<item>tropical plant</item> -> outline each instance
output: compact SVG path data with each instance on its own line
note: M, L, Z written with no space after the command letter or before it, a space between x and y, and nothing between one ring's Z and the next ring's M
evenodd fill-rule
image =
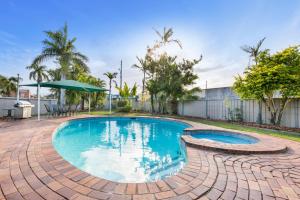
M39 83L43 81L44 80L49 80L48 74L47 73L46 66L42 65L35 64L25 67L29 70L31 70L29 74L29 78L30 80L32 79L36 81L38 82L36 83Z
M86 56L77 51L74 44L76 40L76 38L69 39L68 27L66 23L61 30L55 31L45 31L47 38L43 42L43 49L40 55L35 58L32 65L37 65L41 63L50 59L54 59L58 63L61 74L61 80L65 80L69 73L70 67L75 65L80 68L87 72L90 70L86 64L88 60ZM61 92L61 103L64 103L64 94L62 89Z
M114 72L113 73L111 72L107 72L103 74L109 79L109 109L111 113L111 93L112 83L113 79L114 79L116 78L118 73Z
M62 71L58 68L59 69L52 69L48 70L48 78L52 81L57 81L61 80L61 72L59 71ZM50 88L50 92L54 95L54 98L59 98L59 89L54 88Z
M13 93L16 93L17 89L18 78L16 77L10 77L8 78L4 76L0 75L0 94L4 96L9 96Z
M271 54L269 50L265 50L258 55L257 61L257 65L253 65L245 70L243 77L239 75L236 78L234 85L234 90L243 98L254 98L263 102L266 106L271 115L270 122L275 125L280 125L281 120L284 110L291 99L300 95L300 50L299 46L293 46L273 54ZM276 103L275 98L279 95L278 100L279 104Z
M139 63L140 64L134 64L133 67L138 69L142 71L143 72L142 87L142 99L144 102L145 88L146 75L148 68L147 59L143 59L138 57L136 57Z
M195 82L198 77L193 71L194 66L200 62L202 58L202 55L200 59L188 60L184 59L181 61L176 61L178 60L176 56L169 56L167 52L163 52L157 51L162 47L167 45L173 43L177 44L181 49L182 47L181 43L178 39L173 39L173 30L170 28L164 28L163 32L161 33L156 30L155 31L159 38L152 47L147 47L147 52L145 58L143 59L138 58L139 64L134 67L141 69L144 73L143 83L144 87L148 90L150 97L152 112L155 112L155 101L158 101L158 106L159 112L166 112L166 107L167 103L171 103L171 112L175 114L177 111L177 107L178 101L189 98L190 99L196 99L195 92L200 91L200 88L196 87L191 87ZM146 82L145 77L148 74L148 79Z
M255 65L259 64L258 63L258 57L261 52L262 52L261 47L263 43L266 38L264 37L263 39L259 40L257 44L255 46L251 46L245 45L241 47L242 50L249 54L249 58L248 67L252 66L251 65L251 58L253 62L254 60ZM262 123L262 101L259 100L259 109L257 122L260 124Z
M96 109L98 105L103 105L103 101L105 97L105 93L103 92L96 92L98 93L93 93L92 96L92 100L91 104L92 108L95 108ZM102 88L105 88L106 85L104 80L102 80L99 78L97 78L90 76L89 82L88 83L95 86Z
M48 74L47 73L46 66L43 65L33 64L32 65L25 67L29 70L31 70L29 74L29 78L30 80L32 79L36 81L38 82L36 83L40 83L44 80L49 80ZM37 89L37 96L38 94L38 87Z
M200 91L200 87L191 87L199 77L193 71L193 67L201 61L201 58L197 60L196 59L191 61L184 59L180 62L176 62L176 57L162 56L159 62L158 79L160 91L165 94L165 99L171 103L171 110L172 114L177 114L177 107L178 101L184 98L191 97L192 99L193 94Z
M126 99L129 97L135 97L137 92L137 86L135 82L134 86L130 89L127 83L125 81L123 88L121 88L117 86L116 87L116 88L119 92L120 96Z
M146 82L146 88L150 94L151 109L152 113L155 113L155 99L157 99L157 94L159 93L160 89L159 83L158 81L154 79L151 79Z
M150 47L149 46L147 47L146 60L148 59L153 60L161 58L159 57L168 53L165 52L155 52L158 50L163 47L168 45L174 43L178 45L181 50L182 48L181 42L177 39L173 39L173 35L174 33L172 28L168 28L164 27L163 32L161 33L155 29L154 30L157 35L158 35L159 39L160 40L155 41L154 45ZM159 55L156 55L157 54ZM153 68L153 65L152 66Z
M174 39L172 38L174 33L172 28L168 28L164 27L163 32L161 33L158 31L154 29L156 33L159 37L160 39L157 43L161 45L165 45L171 43L175 43L181 48L182 48L182 44L181 43L178 39Z
M251 46L245 45L241 47L242 50L249 54L249 66L251 66L251 64L250 60L252 59L255 63L256 66L258 62L258 58L259 54L263 51L261 51L261 47L266 38L264 37L263 39L259 40L257 44L255 46Z

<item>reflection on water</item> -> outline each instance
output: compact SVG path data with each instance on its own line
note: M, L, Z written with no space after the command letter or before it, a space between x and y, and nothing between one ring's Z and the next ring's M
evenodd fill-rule
M85 171L93 175L114 181L125 182L141 182L155 180L171 174L181 168L185 160L185 154L183 149L180 144L180 136L184 128L189 127L185 124L164 120L141 118L134 119L126 118L97 118L93 119L76 120L69 122L59 129L53 141L56 150L67 160L72 164Z

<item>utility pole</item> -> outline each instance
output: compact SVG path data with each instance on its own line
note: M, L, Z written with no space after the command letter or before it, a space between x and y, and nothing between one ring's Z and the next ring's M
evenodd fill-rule
M122 61L121 59L120 67L119 71L120 69L120 88L122 88Z
M206 79L205 93L205 103L206 111L205 109L206 119L210 118L208 116L208 106L207 93L207 87L208 83Z

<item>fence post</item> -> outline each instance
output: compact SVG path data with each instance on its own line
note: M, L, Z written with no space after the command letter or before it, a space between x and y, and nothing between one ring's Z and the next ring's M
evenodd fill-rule
M208 119L208 103L207 99L205 99L206 111L206 119Z
M242 118L241 120L244 121L243 108L243 100L239 100L241 101L240 104L241 119Z
M295 107L295 127L298 128L299 128L299 99L296 100L298 101L295 101L296 106Z
M262 101L260 100L258 100L258 111L257 122L258 124L262 124Z

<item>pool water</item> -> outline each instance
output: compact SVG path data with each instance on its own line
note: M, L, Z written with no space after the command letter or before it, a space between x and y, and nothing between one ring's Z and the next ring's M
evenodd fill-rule
M258 140L256 138L245 135L237 134L237 133L221 131L209 130L210 131L205 130L204 131L200 131L197 133L190 134L192 135L192 137L199 139L203 139L210 140L218 142L233 144L253 144L258 142Z
M185 149L182 144L180 137L184 129L190 126L188 124L167 120L147 118L105 117L107 118L89 118L69 121L59 127L53 137L53 144L58 153L66 160L80 169L93 175L113 181L124 182L141 182L157 180L172 175L182 168L186 160Z

